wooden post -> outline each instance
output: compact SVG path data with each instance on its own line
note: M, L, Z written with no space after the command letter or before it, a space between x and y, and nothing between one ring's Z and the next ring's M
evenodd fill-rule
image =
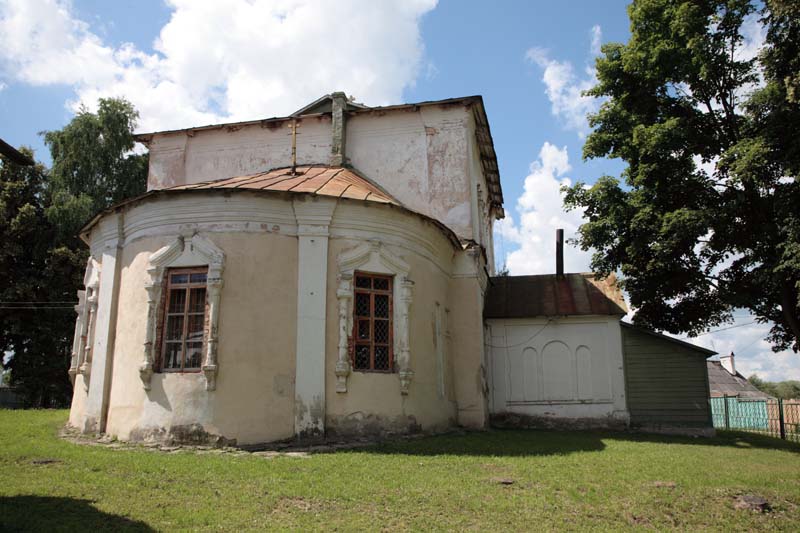
M779 422L780 438L785 440L786 439L784 414L783 401L782 399L778 399Z
M723 398L724 414L725 425L725 429L728 430L730 429L729 413L728 402L728 396L724 394Z

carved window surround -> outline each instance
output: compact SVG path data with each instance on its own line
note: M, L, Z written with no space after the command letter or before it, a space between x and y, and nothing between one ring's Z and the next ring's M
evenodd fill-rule
M414 282L409 278L410 266L400 257L391 252L380 241L371 241L344 252L338 257L338 286L337 291L339 326L338 356L335 369L337 379L336 392L347 393L347 378L351 371L351 364L349 354L350 335L353 330L352 326L354 289L353 284L354 272L357 270L370 273L392 275L396 278L393 284L394 316L394 352L398 370L401 393L407 394L414 374L410 366L409 316Z
M69 373L73 385L77 375L82 374L84 388L88 392L91 370L92 348L94 332L94 325L97 312L98 293L100 277L100 263L90 257L88 261L84 277L85 290L77 292L79 303L74 307L77 315Z
M208 270L206 286L208 302L208 315L209 331L202 366L202 370L206 378L206 390L215 391L218 366L218 325L220 296L223 283L222 275L224 270L225 253L209 240L197 234L179 237L173 242L150 255L147 271L150 278L145 286L148 296L148 310L144 351L144 359L139 369L141 379L145 390L150 390L155 361L156 333L160 318L160 303L164 282L164 276L166 268L187 267L201 267L206 266Z
M80 355L82 351L83 337L83 323L85 322L86 294L85 290L77 290L78 303L74 308L77 316L75 326L73 344L71 354L70 367L68 371L72 384L74 385L80 363Z

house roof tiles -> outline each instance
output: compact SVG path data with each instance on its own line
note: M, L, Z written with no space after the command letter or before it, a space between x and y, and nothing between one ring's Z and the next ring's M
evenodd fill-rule
M740 373L732 374L725 369L719 361L707 361L708 374L710 393L711 397L734 396L745 399L759 399L772 398L771 396L759 390L751 384Z

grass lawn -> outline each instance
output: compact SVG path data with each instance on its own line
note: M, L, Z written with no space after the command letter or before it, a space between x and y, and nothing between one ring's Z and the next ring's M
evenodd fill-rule
M73 444L55 436L67 417L66 411L0 411L0 531L115 530L224 530L229 531L275 529L377 530L386 529L462 530L623 529L633 527L727 530L800 530L800 446L768 438L730 432L712 440L585 432L501 431L424 438L353 451L314 455L310 458L242 456L119 450ZM753 493L767 498L773 511L766 513L734 509L735 496ZM498 477L515 481L509 485L497 483Z

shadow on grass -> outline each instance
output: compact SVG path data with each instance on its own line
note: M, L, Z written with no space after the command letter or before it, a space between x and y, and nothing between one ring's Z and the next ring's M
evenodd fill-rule
M784 440L778 438L751 432L739 431L718 431L716 436L712 438L694 437L672 436L647 433L609 433L603 437L607 439L646 442L683 444L724 447L732 447L744 449L763 449L787 451L800 454L800 443Z
M576 452L598 452L604 450L605 446L600 434L589 432L564 432L556 431L492 429L484 432L472 432L461 435L447 434L422 438L418 440L389 442L363 449L366 453L417 455L423 456L446 455L477 456L531 456L564 455Z
M532 456L565 455L577 452L602 452L606 447L605 440L651 443L733 447L743 449L767 449L787 451L800 454L800 444L748 432L719 432L715 438L689 437L629 432L585 431L564 431L525 429L492 429L485 432L477 432L460 435L444 435L427 437L410 441L389 442L360 450L367 453L425 456L444 455L477 456Z
M12 497L0 497L0 531L22 532L35 531L51 532L60 531L100 531L151 532L155 530L143 522L103 512L95 508L89 500L60 497L14 496Z

